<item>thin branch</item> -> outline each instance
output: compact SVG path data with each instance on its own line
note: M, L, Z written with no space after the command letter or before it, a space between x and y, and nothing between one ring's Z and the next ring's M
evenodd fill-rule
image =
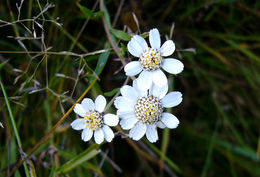
M22 54L26 53L31 54L38 54L32 58L35 58L42 55L67 55L71 56L84 57L92 55L100 54L111 50L112 49L103 49L101 50L100 50L92 52L82 54L78 54L73 52L64 51L56 52L37 51L27 51L29 52L23 51L0 51L0 53L17 54Z
M121 0L118 8L114 19L112 25L113 29L114 28L116 24L121 11L125 0Z

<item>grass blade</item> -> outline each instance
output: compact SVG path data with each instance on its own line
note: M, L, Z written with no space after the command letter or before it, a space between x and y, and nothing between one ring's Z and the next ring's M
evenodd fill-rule
M55 171L58 173L65 173L80 165L85 162L97 155L100 152L97 150L98 146L99 145L95 144L93 145L86 150L81 153L69 161L64 164Z
M236 49L240 51L250 58L251 59L255 60L256 62L260 63L260 58L256 55L252 53L252 52L247 49L242 47L234 42L235 41L228 40L224 38L222 38L224 41Z
M20 152L23 152L22 148L22 144L21 142L19 133L17 129L16 123L14 119L10 104L8 98L7 94L5 90L4 84L2 82L1 75L0 77L0 82L2 90L5 100L9 113L11 120L14 131L18 146ZM23 162L25 172L27 177L30 177L28 167L25 161L24 164ZM23 157L21 154L21 158L23 159Z
M95 73L98 77L100 75L104 68L108 60L109 54L110 56L110 51L109 51L102 53L99 58L95 69ZM95 77L94 75L91 80L90 78L90 82L92 82Z

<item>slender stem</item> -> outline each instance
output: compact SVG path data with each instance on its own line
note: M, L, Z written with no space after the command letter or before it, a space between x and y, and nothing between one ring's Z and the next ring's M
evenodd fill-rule
M8 97L3 84L1 79L1 75L0 77L0 82L2 90L5 100L9 113L11 120L11 121L14 131L18 146L20 155L21 155L21 158L24 159L23 156L22 144L20 138L19 133L17 129L17 128L13 115L10 104L8 98ZM26 163L26 162L23 163L25 171L27 177L30 177L28 167Z
M121 0L117 11L115 17L113 21L112 26L114 28L116 24L121 11L125 0Z
M71 45L69 49L69 51L72 51L75 45L83 32L88 23L90 19L91 18L87 18L84 23L76 37L76 38ZM98 5L98 1L97 0L92 9L94 11L97 5Z
M109 41L112 46L112 47L116 54L119 58L121 61L124 67L126 64L126 63L120 55L120 52L117 46L114 41L112 36L109 30L110 30L111 26L110 28L111 24L108 24L108 23L105 17L106 14L105 9L104 0L100 0L100 9L105 12L105 14L103 18L103 22L105 31L107 35Z
M17 54L24 54L22 53L31 54L38 54L32 58L34 58L45 54L52 55L66 55L71 56L84 57L92 55L94 55L106 52L112 49L103 49L101 50L100 50L92 52L82 54L72 53L74 52L63 51L57 52L53 51L55 52L49 51L0 51L0 53Z
M113 39L113 37L110 32L110 30L112 27L108 19L110 17L106 14L105 3L104 5L104 0L100 0L100 10L104 11L103 23L105 31L106 34L110 44L111 44L112 47L116 54L119 58L123 66L125 66L127 64L125 60L124 59L120 54L120 51L118 47L117 46L117 45ZM135 77L133 76L130 78L133 80L135 80Z

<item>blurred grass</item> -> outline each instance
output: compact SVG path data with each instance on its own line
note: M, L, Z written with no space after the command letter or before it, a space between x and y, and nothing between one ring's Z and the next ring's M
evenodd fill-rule
M87 96L91 98L104 93L109 102L126 80L120 59L128 63L130 56L125 49L130 35L139 31L144 35L152 28L156 27L160 30L162 39L165 40L165 35L170 36L171 24L175 23L173 39L178 48L173 57L181 59L186 69L176 77L170 78L170 90L177 90L183 92L184 100L180 106L171 110L180 120L180 126L174 130L159 130L160 141L153 145L145 141L135 142L117 135L112 143L105 143L89 152L93 142L85 143L80 139L80 133L71 129L69 124L75 119L75 114L71 114L57 128L50 138L43 143L31 157L30 162L33 162L37 176L56 176L58 171L60 176L204 176L230 176L234 177L251 176L260 176L260 108L260 57L259 53L260 43L260 1L225 0L205 1L186 1L168 0L163 3L147 0L135 1L113 0L104 2L104 13L100 8L98 1L48 1L23 1L20 16L15 3L20 7L22 1L0 1L0 73L5 87L24 152L28 153L53 127L89 86L93 79L98 79ZM1 176L7 176L15 168L20 156L4 95L0 95L1 122L5 128L0 128L0 160ZM15 176L25 176L24 170L22 166L15 171ZM16 21L19 14L20 20L33 19L11 25L6 23ZM196 53L184 51L187 47L196 49ZM138 26L133 18L132 11L138 20ZM90 152L103 152L92 156ZM96 52L103 49L110 49L101 53ZM104 21L109 30L105 32ZM83 55L93 51L94 55ZM108 109L114 113L113 106ZM74 169L65 168L67 164ZM50 7L51 2L56 7ZM118 126L116 131L121 131Z
M8 97L6 93L5 86L4 88L4 83L2 83L2 79L0 75L0 83L2 92L4 96L6 105L8 109L9 114L11 121L15 136L19 150L20 154L22 159L24 159L24 157L22 147L20 136L18 132L16 124L14 118L13 114L9 101ZM29 177L29 170L27 165L25 161L24 163L23 163L26 176Z

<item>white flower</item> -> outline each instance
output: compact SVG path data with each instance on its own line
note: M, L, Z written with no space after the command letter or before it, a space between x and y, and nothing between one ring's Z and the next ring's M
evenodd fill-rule
M140 73L138 82L137 83L140 88L145 90L149 88L153 81L157 86L161 87L167 83L167 79L165 75L161 70L161 67L166 71L172 74L176 74L181 73L184 67L183 63L176 59L170 58L163 58L171 55L175 50L175 45L172 40L167 40L161 47L161 42L160 35L158 29L155 28L149 31L149 40L152 48L149 48L144 38L138 35L133 36L133 37L130 41L127 46L129 52L134 56L139 58L139 61L133 61L127 64L124 68L126 75L130 76L134 76Z
M71 123L72 128L76 130L83 130L81 136L82 140L86 142L87 141L88 141L92 138L93 132L94 134L94 139L97 144L101 144L106 138L106 141L111 142L114 137L114 133L113 132L109 126L115 126L119 123L119 119L116 115L108 113L109 114L104 114L103 112L105 108L106 104L106 100L103 95L99 95L95 100L95 104L91 99L87 98L83 99L84 100L80 104L76 104L74 108L74 112L83 118L79 118L75 120Z
M141 90L137 84L137 78L133 83L133 87L126 85L122 87L120 91L122 95L116 98L114 104L117 109L117 114L121 119L120 123L121 127L125 130L129 130L130 128L129 137L134 140L138 140L142 138L146 134L147 139L152 143L156 142L158 139L157 127L162 128L168 127L168 128L172 129L177 127L180 121L173 115L167 112L163 112L164 108L170 108L179 105L182 101L182 94L176 91L166 94L168 90L168 86L167 84L162 87L152 84L151 88L147 91Z

